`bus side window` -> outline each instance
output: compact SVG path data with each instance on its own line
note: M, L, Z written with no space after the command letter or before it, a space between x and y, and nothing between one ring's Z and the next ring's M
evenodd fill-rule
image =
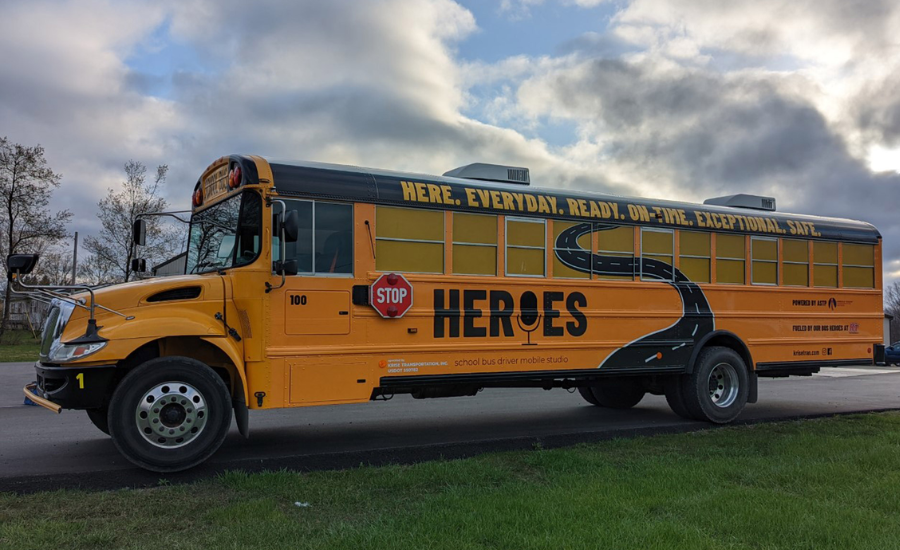
M809 241L792 239L782 239L783 275L783 283L787 286L809 286Z
M343 274L351 274L353 270L353 240L352 236L353 222L353 210L351 205L345 204L315 202L314 222L315 228L314 242L315 256L315 273L320 274L330 273Z
M545 220L539 219L506 217L506 276L535 277L544 277L546 273L545 258L546 241Z
M843 287L848 288L875 288L874 268L875 262L874 246L866 244L842 243L842 259Z
M716 236L716 257L717 283L724 284L745 284L745 243L744 236L731 234L719 233Z
M838 245L834 242L827 242L815 241L813 247L813 278L815 287L837 288L838 284Z
M444 215L442 211L384 206L376 206L375 236L376 240L376 271L398 271L410 273L444 273Z
M755 284L778 285L778 240L774 238L753 236L751 240L751 283Z
M348 204L294 200L286 200L287 209L297 211L299 215L299 229L297 242L286 243L286 259L293 259L297 261L299 273L316 275L333 274L353 274L353 207ZM279 250L279 237L273 234L273 259L278 262Z

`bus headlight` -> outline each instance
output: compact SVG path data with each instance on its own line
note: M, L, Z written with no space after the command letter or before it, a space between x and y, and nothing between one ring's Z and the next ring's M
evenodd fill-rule
M96 342L98 343L78 344L62 344L51 350L49 357L49 362L56 363L60 363L67 362L85 357L94 353L105 347L106 342Z

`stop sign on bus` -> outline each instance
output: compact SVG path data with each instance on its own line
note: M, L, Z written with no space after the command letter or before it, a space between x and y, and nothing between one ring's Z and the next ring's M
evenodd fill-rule
M370 302L373 308L384 318L400 318L411 308L413 300L413 293L412 286L403 275L392 273L380 276L370 287Z

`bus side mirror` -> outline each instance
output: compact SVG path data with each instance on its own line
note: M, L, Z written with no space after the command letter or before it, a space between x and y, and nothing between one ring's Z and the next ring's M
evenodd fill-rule
M133 228L133 240L134 244L142 246L145 245L146 239L146 224L145 219L139 218L134 221Z
M147 271L146 268L146 260L141 258L134 258L131 263L131 271L139 273L143 273Z
M296 275L298 272L298 265L296 259L292 259L282 262L276 262L275 269L275 273L279 275Z
M17 275L25 275L31 273L35 266L39 257L37 254L12 254L7 256L7 277L8 281L12 281Z
M283 222L283 228L286 242L295 242L298 240L299 232L299 213L295 210L291 210L286 213Z

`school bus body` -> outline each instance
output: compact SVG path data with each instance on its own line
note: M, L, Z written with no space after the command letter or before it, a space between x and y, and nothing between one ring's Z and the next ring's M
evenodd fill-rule
M96 302L121 313L96 312L105 347L83 359L57 364L44 358L36 365L42 381L57 378L56 386L32 388L30 393L68 408L106 410L118 385L130 371L152 359L183 356L213 368L226 383L245 432L247 409L355 403L406 392L418 397L472 395L482 387L582 387L600 385L607 379L640 378L644 392L663 393L666 382L692 372L703 349L731 349L746 369L750 392L741 399L755 400L755 377L812 373L825 366L872 363L876 344L882 341L881 238L870 224L720 207L560 192L521 186L313 164L280 165L255 156L220 158L203 173L195 189L206 195L195 216L233 197L255 194L262 198L254 256L242 266L113 286L96 291ZM272 271L281 251L273 240L273 216L281 208L319 208L318 203L344 205L352 264L342 273L310 273L281 277ZM399 318L384 318L371 306L368 288L385 272L400 272L412 286L412 308ZM442 230L420 241L388 235L377 222L402 224L403 208L441 218ZM384 267L403 247L436 257L442 273L421 273ZM453 233L464 214L486 214L473 223L495 224L497 235L483 235L486 242L463 244ZM75 308L60 325L55 342L71 341L84 332L88 312ZM456 275L470 251L495 268L493 275ZM222 189L225 170L243 169L243 183L234 189ZM620 236L618 252L603 254L601 240L615 228ZM522 257L523 271L534 270L542 254L542 273L511 273L512 259ZM518 230L543 239L544 247L520 244ZM788 276L794 283L805 268L806 286L787 286ZM684 274L690 271L707 280L697 282ZM328 269L328 257L311 259ZM843 256L863 256L851 266ZM725 244L745 254L722 252ZM770 284L750 284L769 277ZM846 288L848 282L869 288Z

